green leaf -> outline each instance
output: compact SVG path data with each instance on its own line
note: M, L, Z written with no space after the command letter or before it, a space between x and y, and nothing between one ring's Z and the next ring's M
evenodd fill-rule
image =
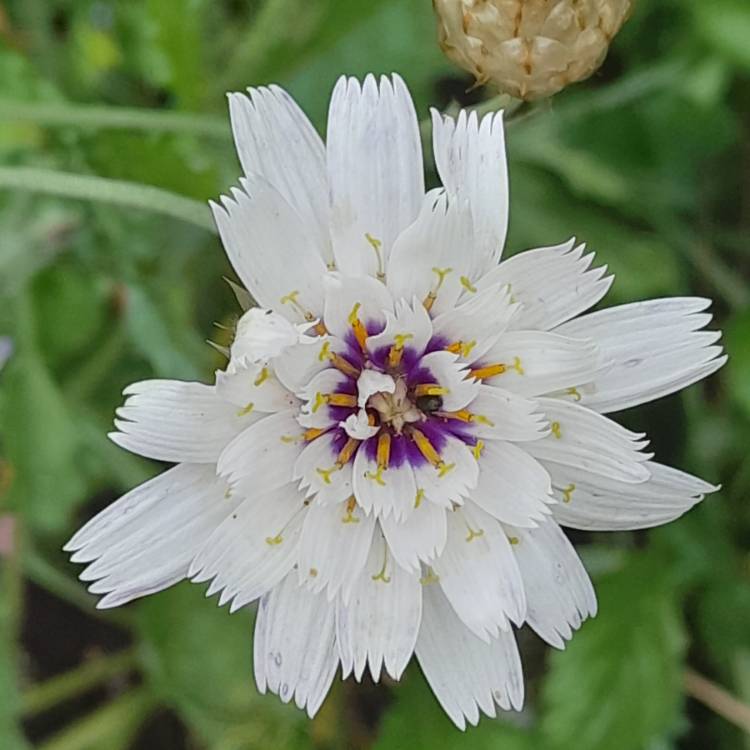
M226 608L220 609L214 600L206 600L203 586L185 583L140 603L136 624L146 648L145 663L148 676L157 693L180 713L187 723L215 747L245 747L250 745L232 743L239 737L263 737L267 747L288 747L297 735L297 729L307 718L292 706L283 705L275 696L258 695L253 679L252 662L252 621L246 609L231 616Z
M750 418L750 345L750 309L736 316L727 326L726 341L727 352L730 356L730 363L725 373L730 385L730 392L734 401L743 411L746 417Z
M678 719L682 693L682 657L685 639L674 593L664 573L665 565L653 555L634 555L628 565L620 571L607 577L598 586L599 616L582 627L565 651L554 653L550 661L550 671L543 685L542 733L552 750L602 750L639 750L674 730Z
M701 0L695 0L692 4L695 17L695 28L715 49L737 65L750 69L750 46L747 41L750 37L750 8L745 0L712 0L708 3Z
M432 750L436 748L443 750L544 750L536 734L512 725L502 718L494 719L483 716L477 727L468 726L465 732L459 731L444 713L419 670L413 664L406 676L393 690L394 701L383 719L378 740L372 750Z

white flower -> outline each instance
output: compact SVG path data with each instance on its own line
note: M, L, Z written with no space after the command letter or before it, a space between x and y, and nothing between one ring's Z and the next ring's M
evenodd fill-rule
M255 635L255 670L258 687L316 713L340 664L344 674L400 677L414 652L444 710L460 728L499 707L520 709L525 691L513 627L526 623L557 648L597 609L591 581L559 525L594 530L646 528L675 519L715 488L691 475L652 462L643 437L602 416L674 392L712 373L724 363L716 333L706 332L708 300L693 298L660 299L582 314L603 298L612 281L574 241L531 250L499 263L506 233L508 197L502 115L433 116L434 154L443 188L425 193L419 130L412 102L400 77L339 80L332 97L326 147L289 95L273 86L230 96L232 123L245 178L213 211L235 271L265 311L250 310L240 324L228 368L210 385L153 379L129 386L111 439L134 453L178 465L132 491L89 522L67 544L74 561L89 563L82 575L107 608L162 589L186 577L209 585L233 611L260 598Z

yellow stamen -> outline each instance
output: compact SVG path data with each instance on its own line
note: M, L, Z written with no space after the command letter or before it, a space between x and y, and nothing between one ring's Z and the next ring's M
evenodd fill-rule
M381 431L378 437L376 456L377 465L379 469L386 470L388 467L390 455L391 443L391 436L389 432Z
M237 416L244 416L249 414L253 411L254 407L254 403L250 401L247 405L238 410Z
M566 394L571 395L575 402L581 402L582 397L579 391L574 387L566 389Z
M322 362L330 358L331 354L330 349L330 341L328 340L324 342L318 355L318 360Z
M335 462L337 467L342 468L349 462L354 454L360 441L353 438L349 438L339 453Z
M471 283L470 279L466 276L461 276L460 281L461 285L468 291L472 293L477 293L477 288Z
M267 367L263 367L257 377L254 381L254 386L258 387L264 383L270 376L270 372Z
M314 326L313 330L320 336L326 335L328 333L327 329L325 325L321 320Z
M324 483L328 485L332 484L331 475L337 471L341 468L336 465L328 469L320 468L316 468L316 472L322 477Z
M384 557L382 566L380 570L377 574L371 576L373 581L381 581L384 583L389 583L391 579L386 573L388 561L388 549L387 545L384 545Z
M346 504L346 515L343 517L342 522L344 524L359 523L360 519L354 516L354 511L356 508L356 500L354 496L351 496Z
M414 388L415 397L430 396L442 396L449 393L448 389L440 386L439 384L431 383L422 383L424 384L419 384Z
M360 370L339 354L333 353L329 355L329 359L335 368L350 377L358 377L360 373Z
M449 472L456 468L456 464L454 463L447 464L442 461L435 467L438 469L438 477L441 478L445 477Z
M357 396L352 394L338 393L332 393L327 396L328 404L332 406L347 407L357 407Z
M317 569L313 567L314 568L310 568L309 572L309 576L314 578L318 576L318 571Z
M516 356L513 361L513 367L519 375L524 375L525 371L522 365L520 358Z
M479 380L484 380L505 373L507 369L507 365L500 363L497 363L470 370L470 376Z
M510 536L509 535L508 540L511 545L517 545L520 543L520 539L514 536Z
M348 321L352 328L356 339L361 349L365 352L366 346L366 341L368 337L367 331L358 316L358 312L361 306L361 305L358 301L352 309L348 317Z
M565 488L561 490L563 495L563 503L570 503L572 499L572 495L576 488L576 484L572 483Z
M446 350L459 355L466 359L469 357L471 352L477 343L475 339L468 342L466 342L459 340L445 347Z
M326 432L326 428L308 428L303 434L303 441L310 442L314 440L318 437Z
M378 265L378 270L376 275L379 280L384 281L385 279L385 274L382 254L381 252L382 242L370 234L366 232L365 237L368 242L374 250L377 257Z
M439 578L432 568L428 566L427 570L425 575L419 579L420 584L427 585L439 582Z
M474 458L478 461L480 458L483 450L485 446L484 442L482 440L478 440L476 444L473 446L472 451Z
M382 476L383 468L378 466L376 472L366 472L365 477L373 481L377 484L381 486L386 486L386 483Z
M417 448L426 460L436 467L443 463L439 454L426 436L419 430L415 428L410 428L409 433L417 446Z
M560 423L557 421L551 422L550 428L552 433L556 439L562 439L561 427Z
M467 529L469 533L468 534L465 540L468 543L472 542L475 539L483 536L485 531L481 528L477 530L472 529L467 523Z
M425 492L423 488L418 488L416 494L414 506L415 509L419 508L425 496Z
M389 367L396 368L400 363L402 358L404 346L406 341L414 338L412 334L396 334L394 338L395 342L389 351L388 360Z
M328 403L328 395L324 394L320 392L317 392L311 409L311 413L315 413L324 405Z
M443 269L433 266L432 271L439 277L436 285L428 294L422 304L429 313L437 298L437 293L443 284L446 277L453 269L449 267Z
M283 435L279 438L281 442L287 444L293 444L298 442L304 437L297 435L298 436L292 435Z
M280 304L290 304L306 321L312 321L315 317L311 312L306 310L299 302L297 298L300 293L298 289L291 292L280 299Z
M283 542L283 538L281 534L279 534L273 537L266 537L265 539L266 543L270 546L275 546L279 545Z
M475 414L465 409L452 412L435 412L436 415L442 418L449 419L455 419L463 422L483 424L492 427L496 425L486 416L479 414Z

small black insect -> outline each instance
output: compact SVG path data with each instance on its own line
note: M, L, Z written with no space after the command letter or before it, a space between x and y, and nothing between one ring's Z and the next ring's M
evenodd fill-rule
M441 410L443 405L443 400L441 396L437 395L426 395L417 397L416 402L417 407L423 414L431 414Z

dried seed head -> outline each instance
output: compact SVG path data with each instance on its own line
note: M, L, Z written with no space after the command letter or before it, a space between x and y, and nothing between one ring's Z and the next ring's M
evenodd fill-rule
M438 19L439 41L442 49L450 59L473 74L479 84L492 83L502 91L518 98L529 100L554 94L566 86L589 76L601 65L611 41L629 15L633 0L432 0Z

